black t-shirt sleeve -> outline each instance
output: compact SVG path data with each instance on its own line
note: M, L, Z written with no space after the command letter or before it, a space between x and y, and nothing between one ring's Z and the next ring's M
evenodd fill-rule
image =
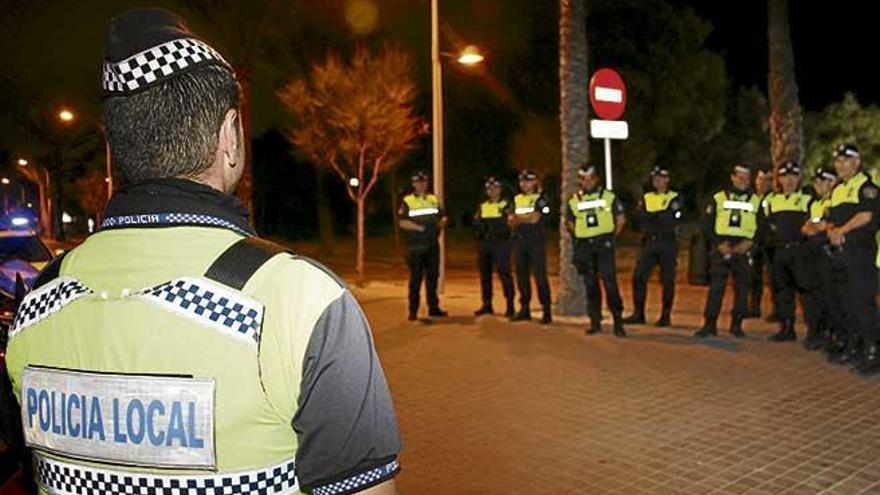
M880 205L880 201L878 201L878 187L872 182L868 182L862 186L859 191L859 212L870 212L876 214Z
M542 193L537 199L535 205L536 212L537 212L543 215L547 215L550 213L550 209L549 204L545 196Z
M622 202L616 196L612 204L612 213L613 213L615 217L622 215L624 215L625 211Z
M396 458L402 446L388 384L374 347L369 325L354 297L348 291L327 307L315 326L306 351L298 409L292 423L299 440L297 455L297 475L301 487L307 490L324 487L340 494L356 493L393 477L399 470Z

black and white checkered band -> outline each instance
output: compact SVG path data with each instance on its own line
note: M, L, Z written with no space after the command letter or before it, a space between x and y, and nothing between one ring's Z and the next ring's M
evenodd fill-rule
M67 463L36 454L35 458L37 482L48 492L57 495L201 495L258 494L262 495L299 493L294 460L286 461L277 465L258 470L210 475L182 475L162 476L157 474L99 469L91 466Z
M62 277L41 288L28 294L23 300L17 311L10 333L10 339L26 328L35 324L55 313L78 298L94 292L76 279L69 277Z
M346 495L361 490L366 487L372 486L391 478L399 472L400 467L398 461L395 460L390 463L338 482L314 488L312 492L313 495Z
M137 91L149 86L154 83L193 66L209 62L221 64L231 71L230 65L211 47L202 41L191 38L183 38L170 41L156 46L139 53L117 63L104 62L102 73L103 89L107 95L120 95Z
M237 338L254 345L259 343L264 308L260 303L240 293L205 279L188 278L184 277L167 282L140 292L140 296L156 303L174 312L219 331L225 335Z
M107 229L144 226L201 226L225 228L246 236L253 235L225 219L209 215L184 213L152 213L145 214L117 216L105 218L102 222L101 229Z

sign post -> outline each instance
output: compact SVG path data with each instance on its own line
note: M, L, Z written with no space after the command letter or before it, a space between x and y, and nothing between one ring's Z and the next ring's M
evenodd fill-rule
M625 84L621 76L615 69L603 68L596 72L590 80L589 92L591 105L595 112L602 120L591 120L590 131L592 138L604 139L605 170L606 188L612 190L612 172L611 139L628 139L628 126L626 121L620 120L626 108L627 93Z

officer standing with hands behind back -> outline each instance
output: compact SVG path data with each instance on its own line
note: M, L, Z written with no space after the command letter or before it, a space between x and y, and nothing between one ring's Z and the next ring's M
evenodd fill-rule
M551 294L546 269L546 240L545 223L550 211L549 203L538 187L536 172L525 169L519 175L520 193L514 197L514 213L507 218L514 231L514 256L521 308L512 321L531 321L530 307L531 295L531 274L534 274L539 300L543 309L542 324L552 323Z
M675 292L675 283L677 263L677 232L682 216L682 206L678 193L669 189L670 176L668 168L662 165L654 166L651 172L651 181L653 190L645 193L637 208L636 219L643 231L642 248L633 275L633 289L634 311L624 322L630 324L645 324L645 305L648 279L655 265L660 265L662 288L662 313L656 323L657 327L669 327Z
M480 205L475 214L475 224L478 243L478 266L480 275L482 306L475 312L475 316L489 315L493 314L493 287L492 280L493 270L497 272L501 280L506 304L505 317L514 318L514 289L510 266L511 248L511 232L506 218L513 213L513 203L502 196L502 184L497 178L491 177L485 182L486 198Z
M407 262L410 273L408 288L408 321L416 321L420 302L420 294L423 279L425 283L429 317L443 318L449 314L440 308L438 295L439 261L439 233L446 225L447 219L441 210L436 196L428 192L428 175L421 170L412 175L412 192L404 197L398 210L400 228L404 230L407 244Z
M608 305L613 317L614 333L617 337L626 337L622 319L623 305L617 285L615 255L616 237L623 230L625 219L623 206L612 191L605 189L600 183L598 174L594 166L585 164L578 169L579 190L569 199L566 225L574 236L574 252L572 261L585 282L590 323L587 335L601 333L601 307L602 295L599 284L600 277L604 287Z
M716 193L710 201L706 211L705 233L710 242L710 286L705 306L703 327L695 333L695 337L703 338L717 335L717 321L721 308L728 278L732 274L734 281L734 303L730 333L734 337L743 338L742 321L748 311L748 294L752 279L752 270L751 251L758 226L757 219L762 199L750 189L751 169L744 165L735 165L730 173L731 187Z

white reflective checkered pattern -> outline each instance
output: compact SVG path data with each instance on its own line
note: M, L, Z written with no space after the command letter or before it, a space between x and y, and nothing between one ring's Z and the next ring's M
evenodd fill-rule
M398 461L396 460L388 464L335 483L314 488L312 492L313 495L345 495L369 486L375 485L394 476L398 472L400 467Z
M252 235L230 222L221 218L209 215L184 213L160 213L156 214L148 214L107 217L102 221L101 229L124 227L130 227L156 225L204 226L227 228L245 236Z
M184 277L167 282L140 292L140 296L197 322L211 327L226 335L238 338L250 344L258 344L262 325L263 307L260 303L238 292L204 279L197 279Z
M291 460L260 470L212 475L193 475L163 476L147 473L99 469L89 466L58 461L36 454L37 482L51 493L59 495L113 495L118 494L141 495L202 495L257 494L266 495L298 493L298 486L295 469L295 461Z
M65 306L81 297L92 293L92 290L73 277L61 277L49 284L28 294L23 300L17 312L9 335L10 339L26 328L33 325L55 313Z
M109 93L124 93L139 90L157 81L196 64L211 60L219 62L227 67L230 65L210 46L199 40L191 38L184 38L170 41L153 47L117 63L104 62L102 74L103 89Z

